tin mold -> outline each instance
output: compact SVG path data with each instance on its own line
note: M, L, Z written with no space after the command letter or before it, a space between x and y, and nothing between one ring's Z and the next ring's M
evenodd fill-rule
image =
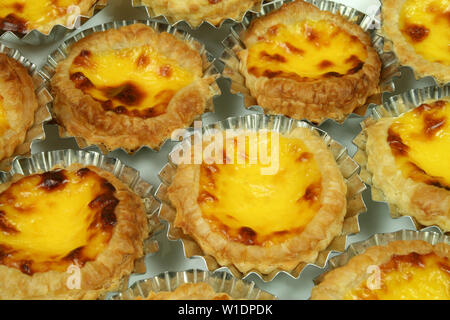
M180 272L165 272L154 277L137 281L126 290L111 296L111 300L135 300L141 298L145 299L150 293L171 292L177 289L180 285L187 284L206 283L210 285L215 292L228 294L233 299L258 300L274 300L276 297L256 287L254 282L239 280L228 273L223 271L214 273L196 269L193 269Z
M149 237L144 242L144 256L135 261L135 273L145 273L145 256L154 253L158 251L158 244L152 237L153 234L159 231L163 228L157 215L160 205L159 201L153 196L153 186L148 183L140 177L140 173L136 170L123 164L120 160L104 156L96 152L69 149L54 151L37 153L27 157L21 156L15 158L9 171L0 171L0 184L7 183L16 175L28 176L34 174L49 171L56 167L60 168L64 168L76 163L85 166L94 166L111 173L128 187L142 199L146 211L149 231ZM128 275L121 280L120 291L128 286Z
M233 117L202 128L202 135L207 135L215 130L241 129L251 131L266 130L286 134L299 127L307 128L318 133L332 153L347 184L347 213L344 220L342 233L333 240L326 249L319 253L314 265L323 266L332 251L344 251L346 246L348 236L359 232L358 215L367 210L361 194L366 188L358 173L359 167L347 153L347 149L331 138L326 132L311 125L304 121L295 120L282 116L252 114L247 116ZM289 272L279 270L266 275L253 271L243 275L235 266L220 266L212 256L205 255L199 245L189 237L184 235L180 229L171 226L177 210L171 205L167 195L167 189L170 185L176 172L176 165L172 158L179 148L185 149L190 147L190 141L196 133L190 135L186 136L182 142L175 146L169 156L168 162L159 173L161 183L156 192L155 196L161 201L161 205L159 214L161 218L169 222L167 235L170 241L181 239L185 257L199 257L203 259L209 270L216 270L220 268L227 270L239 278L246 277L252 274L256 274L265 281L270 281L280 273L286 273L297 279L307 263L300 263L293 271Z
M367 118L362 120L360 124L362 129L360 133L354 138L353 143L357 147L357 151L354 156L354 160L360 164L361 168L360 176L366 184L371 185L371 194L372 200L379 202L385 202L389 207L392 218L398 218L402 216L407 216L413 221L417 229L424 227L414 217L402 214L396 206L387 202L382 190L377 188L372 185L372 174L367 167L367 160L366 145L367 139L366 128L383 118L390 118L399 116L403 113L413 109L429 100L438 99L450 96L450 84L441 87L437 86L426 87L424 88L412 89L401 94L393 96L386 100L384 104L376 106L370 109L369 113Z
M45 140L44 123L52 118L49 109L50 102L52 101L52 97L44 84L45 80L40 75L35 64L32 63L22 55L17 49L12 49L0 43L0 52L21 63L27 70L33 81L38 107L35 112L33 125L28 130L24 141L15 148L13 155L5 159L0 160L0 170L9 170L10 167L13 160L16 156L30 154L30 149L33 142L37 140Z
M401 230L393 233L384 233L376 234L364 241L352 244L348 248L345 253L341 254L330 259L327 264L327 272L329 272L345 265L354 257L363 253L369 248L375 246L384 246L394 241L405 240L409 241L416 240L421 240L434 245L438 243L443 243L450 244L450 237L445 235L440 232L406 230ZM326 273L323 273L314 280L315 286L322 282Z
M382 63L382 67L380 77L380 92L368 98L366 104L355 109L351 114L364 115L369 106L380 103L382 93L395 91L395 84L393 80L395 76L399 76L398 64L395 55L389 52L384 52L384 37L378 32L379 18L379 14L371 16L365 14L355 9L336 2L325 0L304 0L306 2L314 5L323 11L328 11L334 14L338 14L350 21L360 26L364 31L369 33L374 48L378 54ZM245 84L245 77L240 73L239 69L240 61L236 53L247 48L240 39L240 35L247 30L253 20L266 15L278 9L284 4L292 2L294 0L275 0L264 4L258 13L251 12L246 14L242 22L233 26L230 34L222 43L224 47L224 51L220 59L224 66L223 75L231 80L231 92L236 94L239 93L244 97L244 103L247 108L256 105L256 101ZM319 125L327 120L326 118ZM340 122L344 123L345 119Z
M68 32L80 27L92 17L106 6L106 0L100 0L95 3L87 13L83 15L78 15L74 20L72 26L67 26L59 24L54 25L48 33L42 32L36 29L31 30L24 34L20 34L10 31L4 31L0 30L0 40L16 41L20 41L32 45L38 45L50 43L55 41L63 36Z
M219 29L223 26L227 24L231 24L238 23L242 22L245 16L250 13L256 13L260 11L263 4L266 0L261 0L258 5L243 12L238 19L228 18L224 18L218 25L214 24L207 20L203 21L199 24L192 24L185 20L181 20L171 16L165 15L159 12L156 12L151 8L144 4L142 0L131 0L131 5L134 7L144 7L147 13L152 19L156 19L164 21L174 26L183 23L187 24L192 30L198 29L204 25L207 25L215 29Z
M166 32L173 35L179 39L186 42L194 48L198 50L203 62L203 77L213 77L216 81L219 77L220 73L215 65L216 59L206 50L205 46L201 44L193 37L188 33L171 26L165 23L153 20L122 20L98 25L92 28L83 31L66 40L48 57L47 62L39 71L40 75L46 80L45 85L49 92L51 88L50 80L55 73L58 63L66 58L70 51L70 46L91 34L98 32L102 32L111 29L118 29L125 26L140 23L148 26L161 33ZM109 150L104 144L96 144L103 154L119 150L128 153L125 149L121 148L114 150ZM80 148L85 148L91 145L82 137L74 137ZM209 87L213 97L219 94L220 90L215 80ZM58 126L59 130L60 136L65 138L72 137L62 126ZM203 115L213 111L214 107L213 102L211 98ZM146 146L142 146L138 149L130 153L135 153L144 148L150 148ZM160 143L160 148L168 139L166 139ZM196 118L200 119L202 115L200 115ZM52 110L52 104L49 109Z

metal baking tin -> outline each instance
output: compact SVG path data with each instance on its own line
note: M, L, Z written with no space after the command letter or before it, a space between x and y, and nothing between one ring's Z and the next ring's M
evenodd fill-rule
M105 7L107 1L103 0L99 0L94 4L86 15L79 15L74 21L73 26L66 26L59 24L53 26L48 34L42 32L36 29L30 31L25 34L21 35L15 33L11 31L0 31L0 40L11 41L21 41L28 44L33 45L40 45L45 43L49 43L53 42L57 39L59 39L68 32L74 29L79 27L89 20L91 17Z
M205 46L201 44L187 32L180 30L165 23L153 20L122 20L98 25L94 27L83 31L64 41L48 58L46 63L39 72L42 77L46 80L45 84L50 92L50 81L55 73L58 63L63 60L68 56L71 45L93 33L105 31L111 29L118 29L125 26L139 23L144 24L152 28L159 33L166 32L175 36L179 39L186 42L198 50L202 58L204 67L203 72L203 77L211 77L217 78L221 75L215 65L216 59L206 50ZM74 137L81 148L89 147L88 142L82 137ZM209 86L213 96L218 95L220 91L216 81ZM98 144L97 147L105 154L114 150L108 150L103 144ZM212 99L208 103L205 114L214 110ZM61 137L72 137L67 133L63 127L59 127ZM134 152L136 152L143 148L149 147L143 146ZM118 148L124 152L127 153L123 148ZM161 147L165 141L161 141ZM199 114L198 118L202 117Z
M358 162L361 167L361 171L360 176L365 182L371 186L371 192L372 200L380 202L385 202L389 207L391 216L394 218L405 216L399 213L396 207L387 203L383 191L371 185L372 173L367 169L367 155L365 149L367 137L365 131L368 125L372 124L382 118L386 118L397 117L403 113L413 109L429 100L435 99L439 99L450 96L450 84L441 87L435 86L413 89L398 95L392 96L383 104L370 109L369 116L360 123L362 130L355 138L352 142L359 148L354 156L354 160ZM407 216L413 221L417 229L424 228L413 216Z
M248 13L256 13L260 11L262 4L267 0L261 0L257 6L245 11L239 19L226 18L220 22L221 23L217 26L208 21L204 21L198 25L192 25L187 21L183 20L179 20L175 18L170 16L164 15L158 12L154 12L151 8L147 7L141 0L131 0L131 5L134 7L144 7L148 15L153 19L160 19L174 26L183 23L187 24L191 29L198 29L204 25L207 25L211 27L216 29L220 29L223 25L231 23L232 24L236 23L240 23Z
M274 300L276 297L256 287L255 283L238 279L228 273L223 271L214 273L195 269L178 272L165 272L154 277L140 280L134 283L131 287L124 291L111 295L110 299L115 300L135 300L140 298L145 299L151 292L155 293L164 292L171 292L177 289L180 285L187 284L206 283L210 285L215 292L228 294L233 299L258 300Z
M358 215L367 210L361 194L366 188L358 174L359 166L348 154L346 148L334 140L324 131L315 127L304 121L295 120L282 116L252 114L246 116L229 118L202 128L202 135L208 135L216 130L241 129L247 131L254 131L265 130L277 132L281 134L287 134L296 128L301 127L317 132L332 153L347 184L347 213L345 217L341 235L337 236L324 251L320 252L314 265L323 267L332 251L345 251L347 236L359 232ZM170 240L182 239L184 255L188 258L194 256L203 258L208 268L212 271L221 268L229 271L239 278L246 277L252 274L256 274L265 281L270 281L282 272L288 274L296 279L307 264L302 262L290 273L278 270L268 275L264 275L256 271L242 274L233 265L221 267L212 256L204 255L201 249L190 237L183 238L180 231L170 225L176 211L171 205L167 195L167 190L176 171L176 166L171 158L179 148L185 150L191 146L191 138L195 135L195 131L172 149L167 163L159 174L161 182L155 195L161 201L160 218L170 221L167 235Z
M398 65L395 56L391 53L384 53L384 38L377 31L379 20L378 16L369 16L355 9L342 4L326 0L303 0L306 2L314 5L323 11L328 11L334 14L338 14L350 21L360 26L364 31L369 33L374 48L378 54L382 63L382 68L380 78L380 94L369 97L366 105L361 106L354 110L353 114L364 115L367 109L373 102L380 103L382 92L391 92L395 90L394 77L399 75ZM255 98L251 96L250 92L245 85L245 78L239 71L239 67L240 61L236 53L241 50L245 50L245 45L240 39L240 35L247 30L253 20L268 14L278 9L284 4L292 2L294 0L275 0L262 5L261 11L258 13L251 12L246 14L242 22L233 26L230 31L231 33L222 43L225 49L220 59L224 65L223 76L231 79L231 92L242 94L246 106L249 107L256 104Z
M63 168L76 163L85 166L94 166L111 173L122 182L126 184L134 193L141 197L146 211L148 221L149 233L149 237L144 242L144 256L135 261L135 273L145 273L145 255L149 255L158 251L158 245L152 237L153 234L158 232L161 228L160 220L157 216L158 210L160 205L158 200L153 195L153 186L148 183L140 177L139 171L127 166L117 159L107 157L100 154L100 153L82 150L73 150L69 149L54 151L37 153L27 157L22 156L15 158L9 171L0 171L0 183L2 184L11 180L14 175L20 175L27 176L38 173L49 171L56 167ZM128 275L122 279L121 289L128 285Z
M368 248L375 246L384 246L394 241L404 240L408 241L421 240L434 245L438 243L443 243L450 244L450 237L438 232L405 230L401 230L396 232L376 234L367 240L350 245L346 252L330 259L327 264L327 272L336 269L345 265L349 262L349 260L358 255L363 253ZM324 280L323 279L326 273L323 273L314 280L315 285L317 285Z
M13 155L0 161L0 170L9 170L11 163L16 156L30 154L30 150L32 143L36 140L45 140L44 123L52 118L49 109L49 105L52 100L50 93L44 85L45 81L40 75L36 66L23 56L21 54L17 49L10 48L0 43L0 52L14 59L23 65L27 70L33 81L36 96L38 104L37 110L35 111L34 122L32 126L28 130L24 141L15 148Z

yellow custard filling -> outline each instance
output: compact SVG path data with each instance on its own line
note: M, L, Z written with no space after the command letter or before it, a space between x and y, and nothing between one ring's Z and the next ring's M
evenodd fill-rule
M329 21L324 20L318 21L308 20L290 25L277 24L271 27L264 36L260 37L258 42L250 46L248 50L248 56L247 67L250 73L256 76L292 78L301 81L313 80L328 77L337 77L356 72L361 69L368 56L365 45L357 38Z
M22 33L34 29L38 29L43 26L59 23L70 27L75 21L76 16L80 15L80 9L78 5L82 0L41 0L37 1L23 0L2 0L0 3L0 23L1 29L14 31Z
M399 23L400 29L407 40L414 48L416 52L431 62L438 62L446 65L450 65L450 0L407 0L404 4L400 13L400 18Z
M0 135L4 134L6 131L7 130L10 128L5 109L4 110L3 102L4 104L3 98L4 97L0 96Z
M379 271L380 281L378 285L376 281L371 281L370 284L364 283L346 294L345 299L352 300L412 300L450 300L450 267L448 258L438 256L434 253L425 255L420 255L416 253L411 254L402 256L395 256L387 263L379 266ZM372 276L376 276L374 272Z
M0 194L0 264L20 269L23 273L30 274L51 270L65 271L69 265L73 263L81 266L87 261L93 260L104 250L110 239L116 220L114 209L118 202L113 194L115 190L113 186L94 172L86 168L73 172L62 170L57 170L25 177L14 183L7 189Z
M440 100L434 102L422 105L398 117L391 125L388 131L388 142L396 159L396 163L401 169L404 176L415 180L446 188L450 188L450 105L448 100Z
M91 52L85 49L74 60L70 70L71 79L75 82L76 86L102 103L105 110L111 110L115 112L144 117L153 117L165 112L168 104L177 91L192 83L196 78L192 72L180 66L177 62L159 53L152 47L146 45L138 47L98 52Z
M306 147L300 139L285 137L274 132L269 134L248 133L247 138L240 136L232 141L235 145L231 151L227 145L226 160L224 164L202 164L200 172L200 187L198 201L203 215L210 223L212 227L226 235L230 240L243 243L247 245L263 245L267 246L281 241L294 234L299 234L312 219L320 207L321 189L321 173L312 153ZM270 167L277 168L268 174L263 174L261 169ZM256 146L252 151L248 146ZM272 158L277 151L279 156ZM235 157L230 156L234 151Z

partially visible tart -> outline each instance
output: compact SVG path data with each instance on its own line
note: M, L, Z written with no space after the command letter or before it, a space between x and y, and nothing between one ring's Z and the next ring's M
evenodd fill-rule
M231 296L226 293L216 292L210 285L206 283L201 282L199 283L186 283L181 285L172 291L163 291L156 293L151 291L146 298L140 298L143 300L233 300Z
M59 24L67 27L72 28L78 16L87 14L92 7L97 1L95 0L42 0L38 1L16 0L2 0L0 4L0 30L11 31L21 34L23 34L35 29L43 33L48 34L55 25Z
M393 48L401 64L412 67L420 76L434 76L438 82L445 83L450 80L450 54L449 50L450 28L450 2L447 0L387 0L383 2L382 16L383 14L383 31L387 37L393 42Z
M332 154L323 141L316 133L304 128L297 128L285 136L271 130L267 133L252 131L241 133L234 137L227 137L223 142L223 153L204 158L202 164L179 164L171 185L168 189L168 196L177 213L169 218L173 228L179 228L184 235L195 240L205 255L213 256L220 266L234 266L243 273L255 270L265 275L277 270L291 271L302 262L314 262L319 252L325 249L335 237L341 234L344 217L346 213L346 195L347 187ZM211 150L211 140L204 140L204 155Z
M28 73L27 69L17 61L0 52L0 160L10 157L18 146L24 142L27 132L32 126L34 122L35 111L38 109L38 102L35 93L35 89L32 78Z
M397 208L400 214L414 216L422 226L437 225L445 231L450 230L450 103L448 97L437 100L431 100L397 117L391 117L383 118L367 127L366 131L367 139L366 147L367 159L367 169L372 175L371 184L381 190L387 202Z
M207 21L217 26L223 21L229 18L236 20L240 20L245 12L260 5L262 1L260 0L192 0L188 1L168 0L141 0L141 2L149 7L155 15L163 15L174 21L185 20L194 27L200 25L203 21Z
M51 81L53 94L55 99L53 109L58 122L71 135L83 138L90 144L102 144L108 149L123 148L129 151L135 150L142 146L157 148L175 129L187 127L200 115L205 111L213 94L210 85L216 79L212 76L204 76L202 56L194 45L165 32L159 33L152 28L143 24L132 25L91 34L71 46L67 58L59 63Z
M403 240L389 243L388 245L371 247L361 254L352 258L345 266L335 269L325 275L323 281L312 290L311 299L316 300L405 300L450 300L450 245L443 243L432 245L424 241L418 240L411 241Z
M148 227L147 218L142 200L112 174L93 166L84 167L78 164L74 164L66 168L56 168L51 171L24 176L18 175L14 176L11 181L0 186L0 299L94 299L108 290L115 290L123 276L130 274L133 269L135 260L143 255L143 241L148 235Z
M319 10L316 6L299 0L283 5L279 10L273 11L264 16L255 19L241 37L245 47L237 53L240 60L239 71L245 78L245 84L251 95L264 110L271 114L281 114L297 119L307 119L314 122L320 122L328 118L342 121L357 108L365 104L368 98L378 92L381 63L377 53L373 47L369 36L357 25L338 15Z

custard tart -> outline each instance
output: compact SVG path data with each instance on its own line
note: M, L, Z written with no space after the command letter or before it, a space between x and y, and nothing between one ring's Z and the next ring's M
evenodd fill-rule
M245 48L236 52L239 59L239 72L245 77L245 85L254 99L267 113L285 115L295 119L306 119L318 124L329 117L342 122L355 108L365 105L369 97L379 92L379 83L381 63L377 53L373 47L370 36L359 26L340 16L327 11L322 11L313 5L302 1L293 1L272 12L255 19L241 37Z
M35 112L38 108L38 103L32 78L24 66L14 59L7 56L6 54L0 53L0 160L10 157L14 152L17 147L25 141L28 130L33 126L35 118Z
M421 76L433 76L438 82L443 83L450 81L450 55L449 51L450 27L450 4L448 0L384 0L382 12L383 20L383 31L387 38L392 41L392 48L402 65L406 65L411 67Z
M233 137L227 136L220 144L220 139L214 141L214 155L210 156L212 136L205 136L203 159L200 164L183 160L178 166L167 194L171 204L176 210L175 216L167 218L173 228L179 228L184 236L192 238L198 244L205 256L212 256L220 266L235 266L242 274L253 270L266 275L279 270L293 271L301 262L314 262L319 252L325 249L335 237L341 234L347 203L347 186L332 153L316 132L306 128L296 128L289 133L281 134L274 131L244 131Z
M262 0L192 0L188 1L170 0L141 0L140 3L147 5L155 15L163 15L170 19L169 20L174 22L182 20L187 21L191 26L195 27L199 25L204 21L208 21L217 27L220 23L229 18L236 20L240 20L246 11L257 7L261 4Z
M86 15L97 1L95 0L42 0L38 1L20 0L2 0L0 4L0 30L7 31L12 31L19 34L25 34L35 29L47 35L55 25L59 24L72 29L77 18L81 15Z
M121 279L133 270L135 260L143 255L143 241L148 235L148 226L146 213L142 200L123 183L112 174L94 166L83 166L78 163L65 168L56 167L50 171L23 176L17 174L8 182L0 185L0 299L94 299L108 290L116 289Z
M333 270L324 276L323 281L312 290L311 299L316 300L427 300L450 300L450 245L445 243L439 243L435 245L419 240L401 240L392 242L387 245L370 247L363 253L354 257L344 266Z
M371 184L382 192L387 202L396 208L400 214L412 216L421 224L426 226L437 225L445 231L450 231L450 101L447 97L437 100L430 100L396 117L385 117L369 125L365 130L367 138L365 149L367 156L367 169L371 174Z
M204 62L195 41L184 41L166 32L159 33L149 26L139 23L89 35L70 46L67 58L59 62L51 82L54 99L53 110L59 124L71 135L82 138L90 144L104 145L109 150L123 148L128 151L133 151L144 145L156 149L176 129L188 126L209 107L213 92L210 86L215 80L215 76L203 74Z

